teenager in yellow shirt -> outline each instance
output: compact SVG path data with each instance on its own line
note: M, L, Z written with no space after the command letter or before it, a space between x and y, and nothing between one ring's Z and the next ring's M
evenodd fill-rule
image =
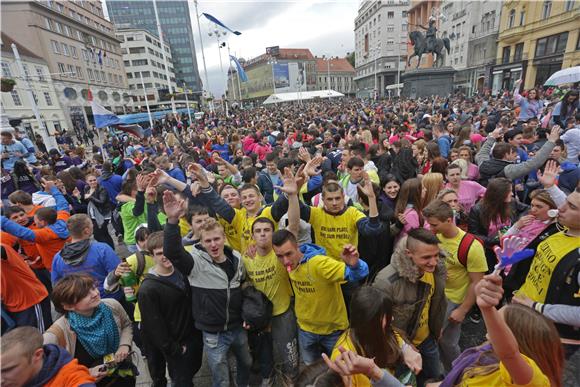
M502 280L499 275L492 274L485 276L475 287L476 299L487 328L489 343L464 351L455 362L451 371L439 386L446 387L457 386L474 387L503 386L558 387L562 385L562 370L564 363L563 352L557 331L553 323L535 311L522 305L511 304L499 311L496 308L503 296Z
M322 352L330 355L336 341L348 326L346 308L340 287L341 283L358 281L368 275L368 265L358 257L358 253L352 245L346 245L341 255L342 261L338 261L325 255L325 250L318 246L311 244L298 245L296 238L289 230L280 230L273 234L272 243L276 255L288 272L295 296L295 311L298 324L298 337L301 357L305 364L310 365L320 358Z
M474 290L475 284L481 280L487 271L487 263L483 246L480 242L474 239L468 246L462 249L468 252L465 257L459 257L461 243L468 243L463 239L470 237L455 225L453 210L449 204L437 199L429 204L423 211L423 215L429 225L431 231L435 233L441 242L439 246L445 256L445 264L447 275L445 286L445 294L447 298L447 308L442 335L439 344L442 362L447 373L451 368L451 364L460 353L459 342L461 334L461 325L466 315L475 303L475 294Z
M340 347L365 357L373 358L375 362L380 368L387 369L392 375L398 367L405 364L414 372L418 373L421 369L421 355L408 344L404 342L400 335L394 330L392 325L393 307L392 303L382 291L370 286L361 286L353 295L351 302L350 326L338 340L332 353L331 359L334 360L341 355ZM347 378L351 387L371 386L370 378L363 374L355 374Z

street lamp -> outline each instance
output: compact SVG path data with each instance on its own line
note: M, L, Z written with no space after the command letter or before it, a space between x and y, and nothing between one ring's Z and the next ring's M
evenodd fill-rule
M271 65L272 74L273 88L273 93L275 96L276 92L275 79L274 65L277 64L277 59L274 57L269 57L267 63L267 64ZM276 99L276 103L277 105L277 101Z
M377 98L378 94L377 75L377 58L379 57L380 53L380 43L376 48L371 50L374 54L375 58L374 59L374 89L375 99Z
M226 43L219 40L227 35L227 31L219 31L216 24L215 30L208 33L208 36L212 36L215 35L218 45L218 49L220 65L220 70L222 75L224 74L223 67L222 57L221 53L221 49ZM225 95L227 88L228 79L226 74L224 94L224 98L222 98L222 104L224 104L226 117L229 116L227 100L226 101Z

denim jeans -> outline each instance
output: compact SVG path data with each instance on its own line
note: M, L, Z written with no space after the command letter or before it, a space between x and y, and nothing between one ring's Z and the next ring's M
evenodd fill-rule
M417 383L418 387L422 387L428 379L439 379L441 376L441 369L439 352L436 340L431 336L427 337L421 344L417 346L422 358L422 370L417 377Z
M230 387L229 376L228 353L231 349L236 359L236 369L237 375L236 379L238 387L245 387L249 385L249 377L252 360L249 351L247 333L242 327L238 327L231 330L217 333L203 332L204 350L206 354L208 364L212 374L212 387Z
M128 251L133 254L137 252L138 251L137 246L136 244L127 244L126 246Z
M459 307L460 305L447 300L447 309L444 322L442 336L439 342L440 355L444 368L446 374L451 370L452 363L461 353L459 345L462 324L449 321L449 317L453 311Z
M336 331L326 335L321 335L305 331L299 328L298 335L300 353L302 360L306 365L310 365L320 359L323 352L330 356L333 349L338 339L343 332L344 331Z

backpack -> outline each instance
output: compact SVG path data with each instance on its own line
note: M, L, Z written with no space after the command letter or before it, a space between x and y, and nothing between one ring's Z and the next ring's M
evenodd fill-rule
M477 237L473 234L466 232L462 238L459 244L458 251L458 260L463 266L467 268L467 262L469 250L471 246L476 240L481 243L482 241Z
M139 250L134 254L136 255L137 263L136 270L135 274L138 280L140 280L144 272L146 263L146 259L144 254L143 251Z
M242 290L242 297L243 295L241 317L246 323L250 325L250 331L254 331L258 332L268 327L272 318L273 306L272 302L266 297L266 295L252 286L248 286Z

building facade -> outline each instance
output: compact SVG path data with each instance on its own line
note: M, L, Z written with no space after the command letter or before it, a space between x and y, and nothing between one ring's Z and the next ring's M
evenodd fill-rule
M48 149L58 147L54 136L66 126L65 114L62 109L53 83L51 78L48 64L40 57L2 32L1 39L1 56L2 78L13 79L16 83L12 91L0 93L2 108L2 113L8 120L17 119L23 120L20 127L26 130L27 136L34 141L35 134L40 134ZM33 98L40 114L42 125L36 120L28 91L29 84ZM12 44L16 45L23 69L24 75L13 53Z
M334 90L348 96L354 96L356 90L354 80L355 70L346 58L320 58L316 57L316 78L317 82L316 87L317 90Z
M143 29L118 29L117 36L121 42L121 48L129 89L134 90L132 98L135 103L141 108L145 106L145 94L151 109L155 108L161 103L167 106L167 100L168 86L162 50L160 41L156 36ZM165 44L163 48L165 52L171 86L173 91L177 87L170 49L169 45Z
M579 35L580 17L580 2L572 0L560 1L530 1L513 0L503 3L498 40L498 47L496 57L496 63L492 70L492 91L495 95L505 89L512 90L516 80L522 79L524 88L528 89L543 84L552 73L564 68L580 65L580 39Z
M89 86L95 99L108 109L121 114L132 106L122 59L120 43L115 36L113 25L103 17L101 1L28 1L3 3L1 12L2 28L8 35L15 36L22 45L46 61L60 103L65 113L65 129L84 130L92 121L92 112L88 98Z
M407 55L406 44L408 40L408 18L409 0L392 0L386 1L366 0L361 3L354 25L355 37L355 74L356 93L357 97L371 97L375 95L382 96L386 95L386 87L399 83L400 74L404 71Z
M482 91L491 86L491 67L494 63L497 49L497 38L499 30L499 21L502 3L498 1L487 0L481 1L449 1L443 0L441 4L439 35L443 38L448 37L450 41L451 52L446 56L445 65L452 67L457 70L454 81L455 88L461 90L469 95Z
M272 46L269 52L248 60L239 60L248 78L247 82L238 82L236 71L229 71L228 88L236 88L236 90L228 90L227 94L231 97L236 96L244 101L260 101L275 93L296 92L317 90L316 60L309 49L289 48L281 48Z
M190 17L189 2L185 0L169 1L156 1L156 2L164 43L169 43L176 79L179 84L185 83L187 88L201 93L202 83L199 75L191 21ZM119 28L131 28L144 29L157 36L158 32L154 9L153 1L142 0L138 1L107 0L106 4L109 15L114 24Z
M420 31L425 35L425 30L417 26L427 27L430 16L439 16L440 12L440 0L411 0L410 8L407 13L408 19L409 31ZM431 68L433 65L433 56L430 54L425 54L421 59L419 68ZM412 69L416 68L418 57L413 57L410 64L407 68ZM414 49L413 45L407 45L407 55L409 56L413 55ZM436 26L439 31L440 29L441 17L436 17Z

